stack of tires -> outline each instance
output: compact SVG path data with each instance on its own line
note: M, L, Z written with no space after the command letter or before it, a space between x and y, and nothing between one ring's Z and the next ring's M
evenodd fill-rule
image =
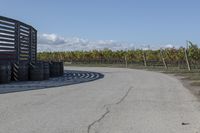
M35 81L48 80L50 76L49 62L40 61L34 64L30 64L30 71L29 69L30 74L29 78L31 81Z
M48 80L50 76L49 63L50 62L43 62L43 68L44 74L43 72L44 78L44 80Z
M27 63L23 63L19 62L17 63L13 63L12 66L12 80L17 81L27 81L29 78L29 64Z
M55 77L62 76L64 72L64 69L63 62L52 62L54 61L50 62L50 77Z
M29 79L32 81L40 81L44 79L44 69L43 62L38 62L34 64L30 64L30 69L29 70L30 74L29 75Z
M9 63L1 63L0 66L0 82L1 84L8 83L11 81L11 64Z
M47 80L51 77L56 77L63 76L64 72L64 67L63 62L57 62L53 61L49 62L39 61L35 63L27 63L23 62L13 63L0 63L0 84L7 83L9 83L11 80L16 81L29 81L27 80L36 81Z
M63 76L64 74L64 63L62 62L60 62L60 76Z

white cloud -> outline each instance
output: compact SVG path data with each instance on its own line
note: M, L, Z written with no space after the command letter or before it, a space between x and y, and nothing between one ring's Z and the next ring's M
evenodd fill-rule
M38 43L41 44L50 44L48 45L53 44L64 44L65 42L65 38L63 37L58 36L55 34L41 34L43 35L39 35L38 38Z
M165 48L173 48L175 47L171 44L167 44L166 46L165 44Z
M68 51L83 50L85 51L97 49L95 50L101 50L107 48L113 50L119 50L132 49L134 48L133 44L125 43L118 42L113 40L106 40L88 41L90 40L75 37L73 38L66 38L59 36L55 34L40 34L42 35L38 35L38 51Z
M175 47L171 44L168 44L163 47L164 46L156 45L151 45L155 47L150 47L150 45L145 44L137 45L130 43L114 41L115 40L92 40L84 39L76 37L70 38L65 38L61 36L59 36L55 34L41 34L39 35L38 36L38 51L72 51L81 50L85 51L94 50L102 50L106 48L113 50L124 50L137 48L145 50L154 49L159 49L160 47L165 48L171 48Z

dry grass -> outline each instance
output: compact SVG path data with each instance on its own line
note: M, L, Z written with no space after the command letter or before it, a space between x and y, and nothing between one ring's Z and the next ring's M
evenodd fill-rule
M200 81L195 81L189 84L192 86L200 86Z

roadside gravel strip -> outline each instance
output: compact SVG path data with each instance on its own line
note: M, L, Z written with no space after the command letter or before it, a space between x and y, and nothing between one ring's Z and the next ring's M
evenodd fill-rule
M91 72L104 75L105 76L91 82L78 83L59 87L55 87L10 93L0 94L0 133L200 133L200 104L196 98L176 79L167 75L159 73L137 70L117 68L92 68L70 67L66 67L66 70L75 70L79 73L75 74L79 79L83 75L79 72ZM82 77L96 77L87 75ZM72 73L67 76L75 75Z

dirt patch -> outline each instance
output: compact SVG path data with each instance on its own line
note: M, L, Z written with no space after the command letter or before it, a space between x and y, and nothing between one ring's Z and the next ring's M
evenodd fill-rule
M194 95L198 98L199 101L200 99L200 80L192 80L186 76L187 77L183 76L182 76L174 74L169 74L169 75L174 77L181 81L184 87L185 87Z

